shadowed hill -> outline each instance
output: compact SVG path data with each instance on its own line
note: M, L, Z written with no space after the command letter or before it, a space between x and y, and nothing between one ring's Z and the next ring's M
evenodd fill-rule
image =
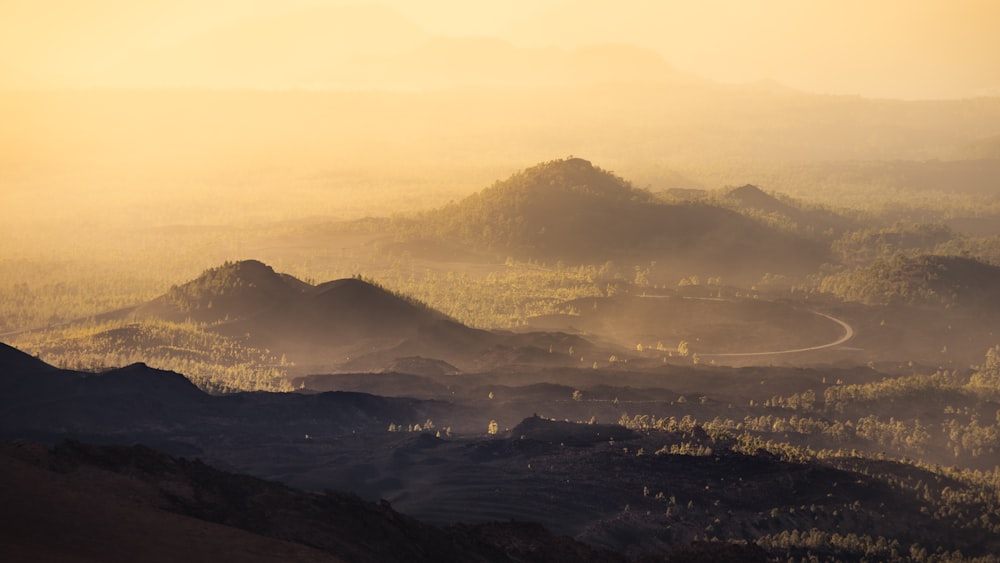
M394 294L360 279L341 279L313 286L290 275L277 273L269 266L255 260L228 263L206 271L195 280L173 288L166 294L138 308L135 316L175 321L188 319L220 326L229 326L227 332L242 331L254 334L295 329L299 332L315 329L331 333L373 334L408 332L418 325L446 319L443 315L415 301Z
M302 296L312 286L286 274L278 274L270 267L256 260L247 260L238 262L228 262L221 266L207 270L195 280L172 288L169 292L137 309L136 314L141 317L154 317L176 321L188 319L200 322L217 322L222 320L247 318L264 310L289 304Z
M397 358L420 356L447 361L460 369L467 369L483 358L494 363L534 362L542 355L543 363L572 361L568 356L541 353L558 335L501 334L470 328L415 300L386 290L374 284L355 278L330 281L314 286L286 274L280 274L262 263L252 260L232 263L208 270L199 277L138 308L135 314L140 318L176 321L189 318L207 324L210 331L227 338L245 339L257 347L292 359L300 372L319 373L333 369L376 371L391 369ZM589 344L577 338L576 349L584 350Z
M321 284L309 291L292 312L300 319L307 318L337 332L382 334L397 332L409 332L414 327L447 320L445 315L418 302L390 292L359 279L342 279Z
M357 345L370 350L373 345L397 344L400 340L417 335L420 331L438 323L455 324L444 315L412 300L394 294L360 279L341 279L314 286L286 274L277 273L269 266L255 260L228 263L208 270L195 280L173 288L166 294L138 308L135 316L175 321L188 319L205 323L223 335L237 337L249 336L251 341L263 347L296 353L305 361L312 361L318 353L326 361L335 356L348 356ZM337 350L328 355L325 350Z
M967 257L924 255L911 258L897 256L890 260L881 260L869 266L826 278L820 288L847 300L871 304L909 304L942 306L991 314L1000 310L1000 267L988 264Z
M360 430L385 429L385 421L398 417L407 420L439 418L437 411L447 406L405 398L385 398L362 393L339 392L314 394L276 393L241 393L219 396L207 395L181 374L151 368L142 363L98 373L56 371L51 373L11 372L0 380L0 435L7 438L49 441L54 436L102 436L119 441L137 440L149 444L174 443L170 436L179 428L187 428L207 438L220 431L232 436L252 436L262 441L267 435L281 435L280 441L302 437L303 433L350 433ZM181 449L189 452L193 446L187 445Z
M151 368L142 363L96 374L67 371L56 371L49 373L20 372L5 379L4 393L0 401L0 427L6 432L15 432L19 429L60 428L90 432L138 432L165 424L180 424L186 422L194 409L202 407L209 396L180 374Z
M630 183L578 157L538 164L453 205L425 214L414 230L418 237L444 239L495 253L537 259L578 263L599 263L609 260L661 260L664 264L733 274L745 271L757 274L767 271L805 271L817 266L826 253L822 247L768 228L732 211L701 203L667 204L657 202L650 192L634 188Z
M596 424L583 425L565 421L551 420L533 416L525 419L509 432L511 437L517 439L528 439L552 443L558 443L573 446L590 446L610 440L623 441L639 437L636 433L620 425Z
M837 233L856 226L851 220L824 209L806 209L797 202L767 193L755 186L747 184L727 191L723 194L724 200L734 205L737 210L754 215L763 215L782 220L791 224L795 232L804 233L811 236Z

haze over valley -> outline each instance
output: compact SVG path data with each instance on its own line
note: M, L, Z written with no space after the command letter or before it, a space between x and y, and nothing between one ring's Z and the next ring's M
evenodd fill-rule
M455 2L145 2L44 2L12 5L0 26L0 472L4 521L0 558L15 560L203 560L228 554L246 561L996 561L1000 540L1000 80L989 1L854 3L627 2L613 9L599 2L519 2L487 7Z

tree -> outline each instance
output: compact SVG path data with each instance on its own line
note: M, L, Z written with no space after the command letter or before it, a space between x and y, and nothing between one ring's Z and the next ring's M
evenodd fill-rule
M677 351L680 356L684 357L688 356L690 352L689 345L688 341L682 339L677 346Z
M1000 345L991 348L987 351L983 365L979 366L970 379L970 385L974 386L990 388L1000 390Z

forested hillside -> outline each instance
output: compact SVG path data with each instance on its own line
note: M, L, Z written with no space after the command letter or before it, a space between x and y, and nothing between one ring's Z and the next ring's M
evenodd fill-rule
M658 261L675 270L697 270L737 276L759 276L766 272L802 272L818 266L827 255L822 246L786 232L779 231L732 211L703 203L668 204L656 201L648 191L636 189L629 182L578 157L543 163L527 169L457 203L423 214L404 229L410 238L445 240L498 255L572 264L598 264L611 260L628 263Z
M910 258L903 255L897 255L888 259L878 259L869 265L824 278L819 290L831 293L843 299L868 304L926 305L975 311L985 315L997 310L1000 305L1000 267L984 263L971 258L955 256L922 255Z

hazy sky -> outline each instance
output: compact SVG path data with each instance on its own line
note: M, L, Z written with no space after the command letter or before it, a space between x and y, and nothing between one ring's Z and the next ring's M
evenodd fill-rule
M0 0L0 85L99 85L124 61L170 49L240 21L270 18L320 5L385 5L384 16L403 16L429 35L494 36L522 47L556 46L566 49L597 43L630 43L654 50L673 66L722 82L773 80L801 90L880 97L927 98L1000 95L1000 32L1000 2L993 0L710 0L688 1L660 0L509 0L501 2L462 0L378 0L370 2L322 0Z

